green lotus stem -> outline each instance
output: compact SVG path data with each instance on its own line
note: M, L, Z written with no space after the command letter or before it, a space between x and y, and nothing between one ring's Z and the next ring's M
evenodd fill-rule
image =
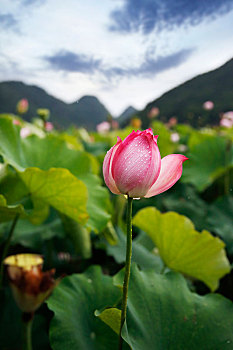
M76 253L82 257L84 259L88 259L91 257L92 253L91 239L90 234L87 229L76 221L63 214L60 213L60 215L63 225L65 232L72 242Z
M32 326L34 314L32 313L23 313L22 317L23 323L23 350L32 350Z
M6 242L4 247L1 260L0 273L0 290L2 287L3 277L4 259L6 258L13 235L15 227L20 215L18 214L17 214L14 219L11 226Z
M123 220L122 219L124 213L126 201L124 196L122 195L120 195L115 197L115 208L113 222L115 226L121 226Z
M119 338L119 350L122 350L123 342L121 335L122 328L126 318L127 302L128 293L128 289L130 274L131 259L132 253L132 206L133 198L132 198L128 196L127 201L127 237L126 256L125 271L123 287L123 295L121 311L121 324Z

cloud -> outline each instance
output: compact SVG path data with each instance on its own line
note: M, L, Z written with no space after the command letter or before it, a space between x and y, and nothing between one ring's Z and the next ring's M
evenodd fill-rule
M195 49L184 49L175 53L165 56L159 56L156 58L151 57L147 55L144 57L144 61L137 67L131 67L125 68L113 67L109 69L105 72L110 78L116 76L121 77L125 76L130 77L149 77L154 76L159 73L178 66L185 61L186 61L191 54Z
M109 28L112 31L116 31L126 33L141 31L144 34L148 34L155 30L172 29L185 25L194 26L206 19L213 19L233 9L233 0L173 0L124 0L124 4L121 8L117 9L111 13L111 19L112 23Z
M18 26L18 22L17 21L13 15L9 13L3 14L0 13L0 27L6 30L17 30Z
M22 5L27 6L39 6L44 4L44 2L45 4L47 0L21 0Z
M149 77L154 76L159 73L168 69L176 67L188 59L188 58L195 49L183 49L175 53L165 56L158 56L157 58L153 58L150 54L145 54L143 61L139 66L132 67L132 66L121 67L117 66L106 67L106 65L100 60L94 59L85 55L77 54L73 52L63 50L51 56L47 56L43 58L50 64L50 66L55 70L70 72L78 72L86 74L100 73L106 79L111 80L115 78L132 77Z
M100 60L94 59L85 55L81 54L77 54L73 52L64 50L63 50L51 56L45 56L44 59L49 63L52 68L56 70L60 70L68 72L72 72L91 73L95 72L96 70L100 68L101 62Z

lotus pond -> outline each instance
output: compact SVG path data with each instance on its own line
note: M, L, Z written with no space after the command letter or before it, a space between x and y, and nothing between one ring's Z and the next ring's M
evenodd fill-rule
M134 141L133 148L127 144L128 149L114 147L117 143L117 136L124 140L132 132L133 126L124 129L92 132L72 127L65 131L47 128L37 120L29 124L16 115L0 115L0 245L1 251L0 304L0 348L6 350L30 349L37 350L107 350L122 349L145 350L218 350L233 349L233 276L231 271L233 258L233 175L233 129L222 126L197 130L187 125L176 124L169 126L155 120L151 122L151 130L142 136L153 139L152 132L160 137L149 147L150 157L144 166L137 155L138 145ZM182 161L177 165L173 162L167 167L160 161L158 148L162 158L175 153ZM132 257L131 266L126 264L126 253L131 256L129 237L132 223ZM123 156L136 160L131 167L123 161ZM122 299L127 301L126 314L122 316ZM152 195L146 196L154 185L157 180L157 186ZM132 187L135 176L140 180Z

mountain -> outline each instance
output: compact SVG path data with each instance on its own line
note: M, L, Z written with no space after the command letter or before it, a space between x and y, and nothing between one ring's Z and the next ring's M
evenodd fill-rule
M179 123L189 123L195 127L207 125L215 125L219 123L219 113L233 110L233 59L232 59L219 68L204 74L199 75L192 79L169 91L157 99L148 104L138 115L142 120L144 128L148 127L149 121L147 116L152 107L158 107L160 111L159 119L165 122L171 117L175 115ZM210 111L203 110L203 103L209 100L214 102L214 108Z
M131 106L130 106L127 108L118 116L117 120L120 124L121 123L130 118L138 113L138 110Z
M51 120L57 127L67 127L71 124L87 127L89 129L95 129L96 125L105 120L109 114L108 110L100 102L95 96L84 96L79 101L69 104L62 101L50 95L44 90L36 86L28 85L21 82L12 81L0 82L0 113L16 113L16 105L19 100L23 98L27 99L29 103L29 111L23 116L26 120L30 120L31 118L36 116L36 110L39 108L46 108L50 110Z
M106 120L110 113L108 111L100 102L96 97L92 96L83 96L83 97L79 99L76 103L71 104L70 106L73 112L70 116L71 122L80 126L81 125L87 127L88 129L92 129L96 127L96 125Z

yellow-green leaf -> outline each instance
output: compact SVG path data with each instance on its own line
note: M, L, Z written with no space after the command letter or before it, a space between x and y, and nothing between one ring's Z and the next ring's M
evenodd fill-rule
M101 312L96 311L95 314L98 317L106 324L117 334L121 333L120 332L121 320L121 310L120 310L116 308L109 308L107 309L106 309L100 313Z
M23 206L21 204L15 205L7 205L7 203L5 197L2 195L0 195L0 222L4 222L9 221L14 219L16 215L21 215L25 214Z
M160 255L167 267L203 281L212 291L217 289L219 279L230 271L230 265L224 249L225 243L218 238L212 236L207 230L200 233L196 231L191 221L186 217L173 212L162 214L152 206L139 211L133 219L133 224L147 233L153 241L159 251Z
M33 199L37 204L37 200L41 200L46 205L50 205L75 220L82 224L85 224L88 218L88 214L86 209L87 199L87 189L84 183L71 174L69 170L60 168L52 168L48 171L44 171L37 168L29 168L19 174L27 187L28 187Z

